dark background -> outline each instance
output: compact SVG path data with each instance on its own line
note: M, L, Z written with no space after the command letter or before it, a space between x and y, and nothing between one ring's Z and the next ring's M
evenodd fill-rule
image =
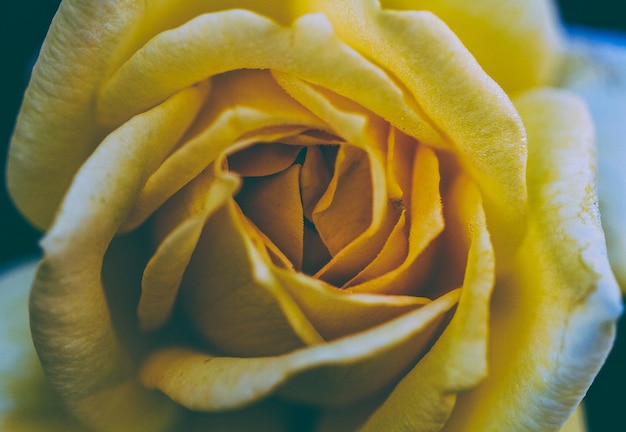
M59 4L58 0L22 0L5 2L0 5L2 21L0 28L4 62L0 67L2 72L0 102L0 171L4 171L8 144L30 69L51 19ZM626 325L623 319L618 332L618 341L606 364L591 388L585 401L590 432L626 430L626 416L623 393L626 388L626 372L623 365L626 365ZM0 268L18 260L38 254L37 243L40 234L29 226L14 209L7 195L3 175L0 191ZM612 0L560 0L562 18L567 24L626 31L626 18L620 1Z

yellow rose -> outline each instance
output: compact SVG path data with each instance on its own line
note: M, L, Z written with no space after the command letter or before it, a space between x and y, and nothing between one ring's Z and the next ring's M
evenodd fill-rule
M231 430L496 431L560 430L579 403L608 352L621 306L617 285L609 267L596 205L592 124L583 102L568 92L547 87L560 57L558 27L549 1L424 1L418 11L409 1L384 1L202 2L113 0L94 2L67 0L61 4L33 73L11 145L7 181L16 204L30 221L47 231L30 296L31 334L45 375L71 415L90 429L110 431ZM20 412L7 421L24 428L37 422ZM59 419L63 431L74 420Z

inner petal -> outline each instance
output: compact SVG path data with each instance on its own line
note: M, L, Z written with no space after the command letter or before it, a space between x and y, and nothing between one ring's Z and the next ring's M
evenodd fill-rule
M327 190L315 207L313 213L313 220L322 239L332 255L336 255L339 251L365 231L372 222L372 181L369 161L365 152L351 146L341 146L337 155L334 175Z
M228 158L228 162L229 170L237 172L241 176L259 177L275 174L286 169L292 165L301 150L300 146L291 145L279 143L257 143L242 151L235 153Z
M329 162L324 153L335 152L337 148L336 146L310 146L307 150L307 155L302 167L300 182L302 201L305 216L311 221L313 220L313 212L314 208L329 186L332 176L332 167L327 163Z
M301 167L298 163L279 173L263 177L249 177L245 178L243 187L236 199L244 213L274 242L299 271L302 267L304 232L304 217L300 197L299 182Z

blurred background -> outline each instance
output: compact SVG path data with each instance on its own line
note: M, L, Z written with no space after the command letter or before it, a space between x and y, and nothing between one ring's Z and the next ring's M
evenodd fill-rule
M0 9L3 23L0 27L1 42L4 48L1 85L0 114L0 168L4 171L9 140L31 68L52 17L60 2L56 0L23 0L2 2ZM618 333L618 341L607 362L588 393L585 403L590 432L626 430L626 416L623 393L626 388L626 372L624 368L626 361L626 323L622 320ZM37 255L40 233L31 228L14 209L7 195L3 174L0 192L0 268L4 268L12 263ZM569 25L621 31L626 32L626 18L623 12L623 2L614 0L559 0L562 19Z

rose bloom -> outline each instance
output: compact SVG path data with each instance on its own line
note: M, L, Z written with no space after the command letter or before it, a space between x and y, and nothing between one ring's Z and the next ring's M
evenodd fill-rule
M539 0L425 1L421 2L334 0L280 2L65 0L56 15L33 72L11 144L7 183L17 206L32 223L46 232L30 296L30 329L48 388L23 343L25 312L11 309L9 335L20 362L11 379L18 404L2 418L9 429L136 431L222 430L411 431L535 431L582 430L581 416L571 417L608 353L621 307L618 287L609 265L596 202L593 124L583 101L567 91L551 87L562 57L558 23L551 2ZM27 286L32 271L28 268L12 275L11 286Z

